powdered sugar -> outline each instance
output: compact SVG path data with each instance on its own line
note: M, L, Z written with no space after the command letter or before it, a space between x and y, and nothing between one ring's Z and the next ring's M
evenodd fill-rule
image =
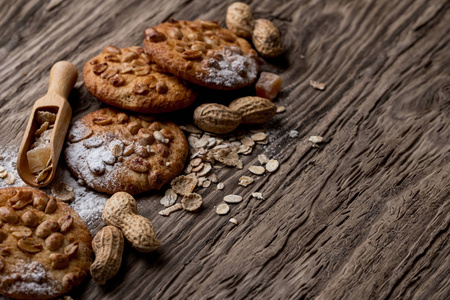
M89 186L102 190L116 190L119 188L120 176L124 175L124 173L128 172L128 168L124 166L124 161L116 161L116 156L113 154L109 143L95 143L95 147L86 147L85 143L80 141L70 143L66 146L65 153L68 165L77 175L81 179ZM95 132L89 139L84 141L91 146L92 143L87 141L106 140L111 139L108 132L104 133ZM79 130L86 132L87 130L83 129L84 124L79 120L73 125ZM72 128L70 132L72 133Z
M68 184L74 188L75 196L75 200L69 204L81 217L87 224L91 232L98 223L94 221L100 219L104 204L109 197L108 195L101 194L77 183L77 179L72 176L70 172L64 164L64 158L62 155L56 171L54 182L63 182ZM0 147L0 155L4 158L0 160L0 165L4 166L7 171L13 173L16 178L16 182L12 186L27 186L19 177L16 170L16 163L18 151L18 147ZM9 186L2 180L0 180L0 188L4 188ZM43 189L46 193L51 194L51 185Z
M223 48L215 53L223 59L216 60L218 64L211 67L203 67L203 70L207 71L207 74L197 74L207 83L209 83L230 88L247 85L251 83L256 79L257 73L257 64L255 60L248 55L241 54L231 50L228 48Z
M22 293L38 295L56 296L62 288L60 286L56 286L56 282L46 270L42 264L38 262L27 262L23 260L17 260L12 267L10 272L2 275L1 284L6 293Z

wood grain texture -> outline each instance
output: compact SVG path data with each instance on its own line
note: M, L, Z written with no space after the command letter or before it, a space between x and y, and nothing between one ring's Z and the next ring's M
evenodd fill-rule
M158 216L159 196L151 193L138 198L140 213L151 219L163 246L154 254L139 254L127 247L119 274L103 288L90 279L72 294L75 299L428 299L446 299L450 294L450 185L450 9L450 2L445 0L365 1L334 0L246 1L253 9L256 18L269 18L281 29L286 52L281 58L267 62L263 69L282 75L284 88L276 102L287 107L286 113L277 116L270 125L270 144L263 150L281 161L281 167L275 174L263 177L248 188L238 187L237 180L256 159L256 154L246 158L244 171L223 169L217 174L225 183L225 191L201 190L205 207L199 214L175 213L168 218ZM232 1L86 1L65 1L48 10L48 1L0 1L0 129L0 145L19 145L32 101L45 94L49 69L56 60L69 60L79 68L109 44L121 47L142 44L142 30L170 18L193 20L197 18L217 20L224 24L226 8ZM90 96L79 79L70 97L75 119L99 107L100 103ZM220 217L213 212L222 197L229 193L241 194L247 200L232 209L232 215ZM314 149L306 142L309 135L323 135L328 143ZM309 79L327 83L326 91L320 92L309 87ZM262 191L267 199L262 201L249 198L252 191ZM290 130L297 130L301 138L289 138ZM228 223L229 216L239 220L238 227ZM103 225L98 222L91 230L98 231Z

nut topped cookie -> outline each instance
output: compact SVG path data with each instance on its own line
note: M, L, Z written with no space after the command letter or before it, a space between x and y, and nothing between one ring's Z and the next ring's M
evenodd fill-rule
M83 281L89 271L92 260L91 235L85 224L77 213L66 204L36 189L25 187L0 189L0 294L17 299L48 299L56 297L68 292Z
M84 182L87 186L100 192L111 194L121 191L136 194L153 189L159 189L182 171L188 152L187 141L181 129L175 124L171 122L159 122L152 116L141 117L131 115L109 108L104 108L99 110L92 112L75 122L69 131L68 142L65 152L66 161L69 168L74 175Z
M196 98L197 94L181 80L169 74L163 73L161 68L152 61L149 55L145 52L143 48L137 46L120 49L113 46L107 46L101 54L93 58L86 63L83 70L83 77L85 85L89 92L101 101L113 106L124 109L144 113L163 113L185 108L192 104Z
M197 21L176 21L171 19L167 22L148 28L144 32L144 41L146 50L161 68L187 81L210 88L220 90L233 90L251 85L256 79L258 73L257 54L246 40L237 36L229 30L220 27L217 22L195 20Z

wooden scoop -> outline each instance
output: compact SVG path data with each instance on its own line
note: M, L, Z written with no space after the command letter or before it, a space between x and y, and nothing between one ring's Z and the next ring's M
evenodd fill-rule
M71 120L72 110L67 100L69 94L76 82L78 76L78 72L76 68L72 63L65 61L59 61L53 65L50 72L49 85L48 91L46 95L36 101L32 109L19 151L17 162L17 171L22 180L29 185L35 187L42 187L47 185L53 180L60 155L65 139L66 133ZM28 162L27 154L35 138L35 133L38 128L38 124L35 120L35 115L37 110L42 111L48 111L57 114L50 140L50 149L53 166L45 180L36 184L36 175L31 173Z

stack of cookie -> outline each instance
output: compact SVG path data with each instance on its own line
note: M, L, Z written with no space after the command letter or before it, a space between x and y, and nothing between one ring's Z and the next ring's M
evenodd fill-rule
M83 70L83 77L87 90L102 102L122 110L129 110L141 115L135 115L109 108L102 109L91 113L74 123L69 133L68 145L65 150L67 165L80 182L98 191L111 194L121 191L135 194L154 189L158 189L170 181L182 171L188 150L186 138L178 126L171 122L162 122L153 116L142 116L141 114L154 114L170 112L188 107L194 102L197 96L192 87L196 85L218 90L234 90L252 85L256 81L258 74L257 53L246 40L223 28L216 22L206 21L176 21L172 19L165 23L144 30L144 39L145 49L137 46L119 49L113 46L106 46L103 52L86 63Z

